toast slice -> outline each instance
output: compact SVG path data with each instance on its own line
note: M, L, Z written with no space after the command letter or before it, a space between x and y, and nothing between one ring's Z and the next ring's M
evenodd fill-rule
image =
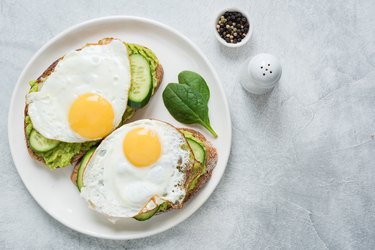
M29 125L27 122L28 110L28 106L26 102L25 106L24 113L25 120L24 118L24 132L26 141L26 145L29 153L32 158L37 161L42 163L42 164L46 165L44 158L39 154L33 151L30 145L29 138L28 140L27 126ZM61 57L55 61L37 78L36 83L38 85L43 84L50 75L52 74L60 60L61 60L65 57ZM154 74L156 78L156 85L154 88L153 94L156 92L162 81L164 73L162 66L157 59L157 63ZM104 38L95 43L88 43L83 47L76 50L80 50L86 46L97 45L105 45L110 43L114 38ZM86 148L80 151L71 158L70 163L72 164L78 161L90 148ZM136 46L142 47L146 50L150 51L152 54L151 50L143 46L137 45ZM125 44L124 42L124 46L128 46ZM128 49L128 55L129 53L129 47ZM58 166L61 167L66 167L64 166Z
M213 170L216 166L218 159L218 154L216 148L205 138L203 134L195 130L187 128L177 128L180 132L185 131L189 132L194 138L199 140L204 145L206 154L205 155L205 171L199 177L193 189L188 192L185 197L184 201L178 206L173 208L182 208L184 204L200 190L207 182L210 178ZM77 185L78 172L80 167L80 161L75 166L71 175L71 179L74 185L78 186ZM162 208L158 210L157 214L164 212L172 208L171 206L167 205ZM203 164L200 164L200 167L203 168ZM189 176L186 177L189 178Z

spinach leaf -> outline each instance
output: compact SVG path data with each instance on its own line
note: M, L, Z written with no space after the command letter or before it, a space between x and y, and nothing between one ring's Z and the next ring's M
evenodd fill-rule
M171 115L178 121L182 123L189 124L198 123L205 127L214 137L218 137L216 133L211 127L208 115L208 107L206 101L200 93L193 88L188 85L184 84L173 83L169 83L165 89L162 94L163 98L164 104Z
M197 73L190 71L181 71L178 76L178 80L180 84L186 84L193 88L194 89L199 93L201 94L207 104L208 102L210 97L210 93L209 88L206 82L203 78L202 76Z

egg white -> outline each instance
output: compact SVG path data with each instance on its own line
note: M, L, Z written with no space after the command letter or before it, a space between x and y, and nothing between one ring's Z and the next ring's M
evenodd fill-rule
M34 92L27 95L28 113L35 129L45 137L48 138L66 142L83 142L91 140L82 137L73 131L70 127L68 119L69 110L73 102L82 94L91 93L97 94L104 98L111 103L114 113L114 119L113 124L114 128L119 125L123 114L126 108L131 79L130 70L130 63L126 47L121 40L112 40L109 44L103 45L89 45L77 51L72 51L66 54L63 59L59 61L51 75L46 79L38 92ZM94 140L102 138L95 138Z
M112 219L133 217L142 211L145 212L152 209L166 201L177 206L184 200L186 193L184 185L185 179L185 169L188 168L193 156L184 137L177 129L170 125L161 121L144 119L124 125L115 131L102 141L90 160L84 173L83 180L84 185L81 190L81 196L89 203L90 207ZM151 166L141 168L133 166L126 158L123 152L123 141L127 133L131 130L138 127L152 129L158 136L161 144L162 152L158 161ZM153 201L149 200L154 197Z

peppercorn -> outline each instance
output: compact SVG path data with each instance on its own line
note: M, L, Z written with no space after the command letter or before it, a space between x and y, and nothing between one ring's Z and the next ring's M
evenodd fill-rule
M244 39L247 34L249 30L249 25L250 25L247 19L242 13L235 11L227 11L219 17L216 25L216 29L221 38L222 38L228 43L238 43L242 41L242 39Z

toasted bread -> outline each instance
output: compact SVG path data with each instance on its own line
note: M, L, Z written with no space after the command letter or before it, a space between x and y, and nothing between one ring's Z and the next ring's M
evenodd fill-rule
M216 148L199 132L195 130L187 128L177 128L178 130L182 130L190 132L196 139L200 140L204 144L206 151L206 171L199 179L196 185L193 190L190 191L186 196L181 206L175 207L176 208L182 208L185 203L186 202L199 191L210 178L212 174L212 172L215 167L217 163L218 158L218 154ZM71 175L71 179L74 185L77 185L78 170L79 170L80 163L78 162L75 166ZM172 208L171 207L168 209L161 212L164 212L168 210Z
M52 63L36 80L37 84L40 84L44 82L51 74L53 72L59 61L63 59L63 56ZM26 127L27 125L25 119L24 122L24 132L26 140L26 145L29 153L31 157L35 160L40 162L44 164L44 159L40 156L34 153L30 146L29 141L27 138L26 133ZM155 93L160 85L162 81L164 73L162 65L159 63L156 68L157 85L154 92ZM87 46L94 45L105 45L111 42L114 38L104 38L95 43L89 43L87 44L83 47L76 50L80 50L83 48ZM72 164L80 159L86 152L87 151L83 151L73 157L71 161ZM25 106L24 113L25 117L26 117L28 113L28 106L26 103Z

